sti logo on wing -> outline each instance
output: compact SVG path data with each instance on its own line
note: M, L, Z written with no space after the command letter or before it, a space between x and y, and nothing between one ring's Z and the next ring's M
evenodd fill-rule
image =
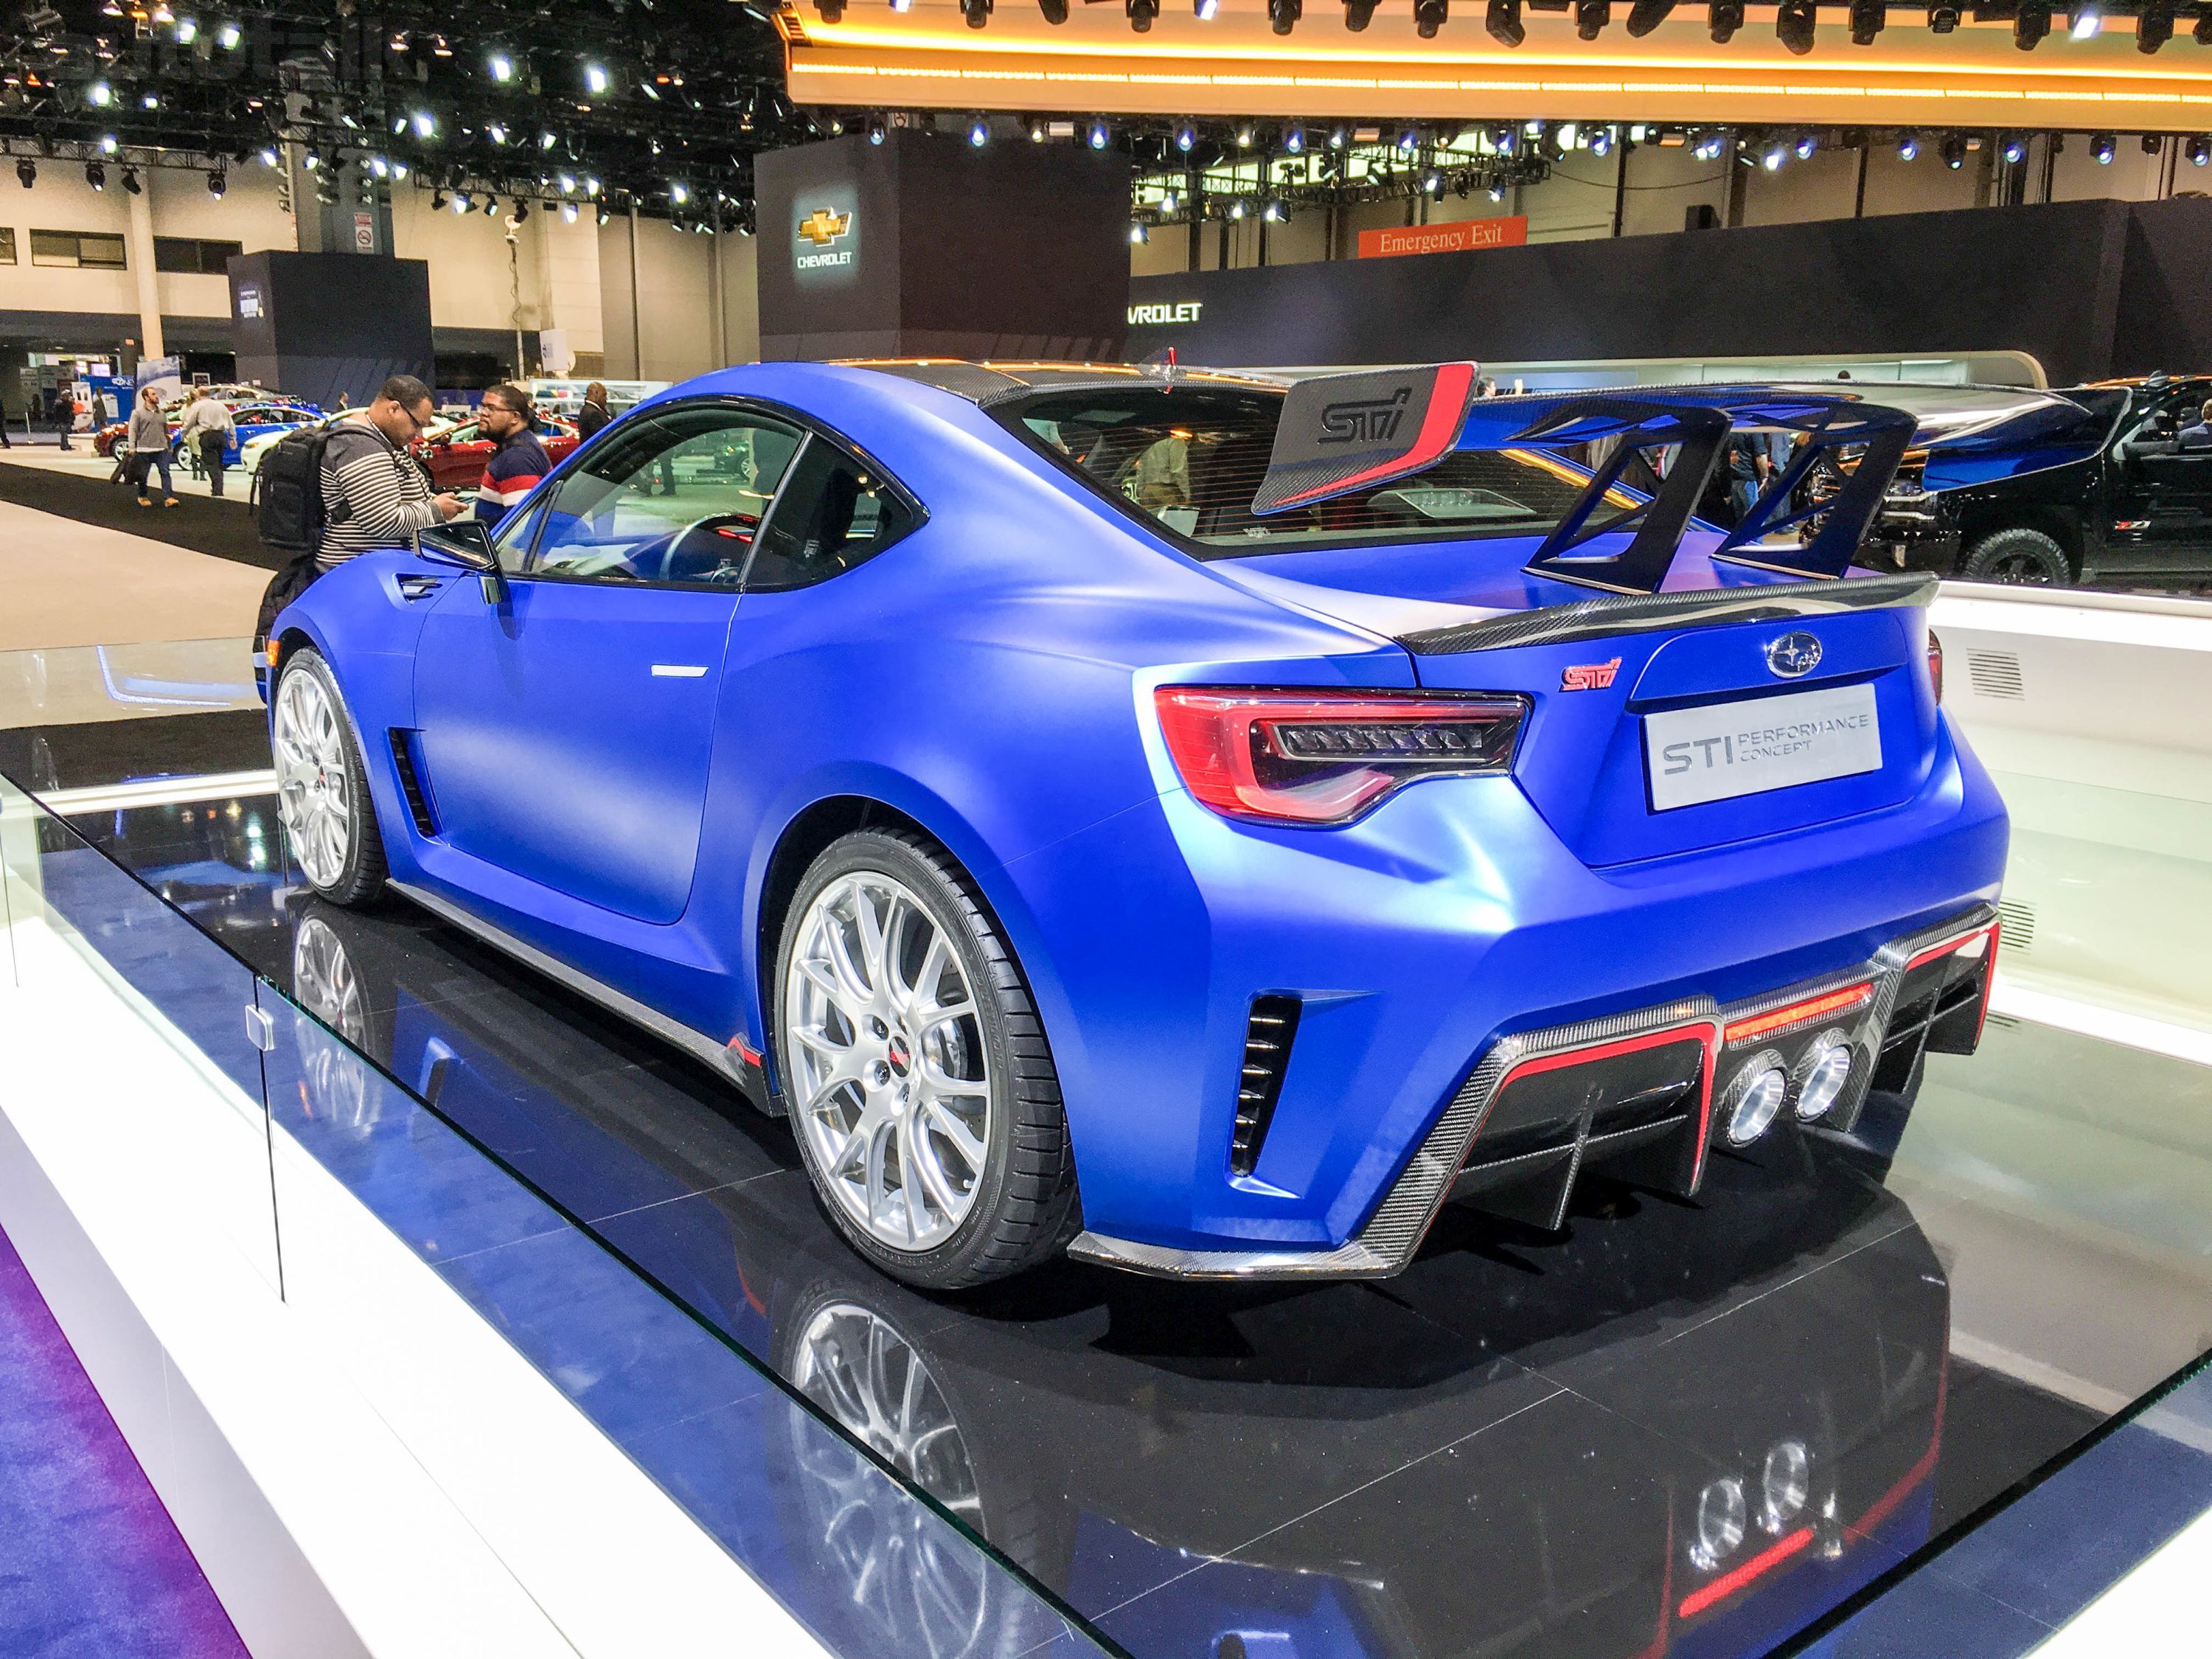
M1613 684L1622 659L1616 657L1603 663L1571 665L1564 668L1560 689L1563 692L1607 689Z
M1390 398L1343 401L1325 405L1320 416L1321 428L1318 441L1326 445L1364 441L1379 444L1389 441L1398 430L1409 401L1410 387L1401 387Z
M852 216L851 213L837 214L825 209L818 208L797 226L797 234L818 247L824 247L846 234L849 228Z

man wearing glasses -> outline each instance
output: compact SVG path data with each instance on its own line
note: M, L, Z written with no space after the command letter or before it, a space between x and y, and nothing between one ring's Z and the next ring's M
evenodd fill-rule
M479 407L478 434L495 444L478 488L476 507L478 518L494 526L534 489L552 468L549 455L535 434L536 414L526 390L511 383L500 383L484 391Z
M430 388L412 376L398 375L387 380L368 406L333 422L320 466L325 522L317 555L318 566L325 571L362 550L408 547L416 531L456 517L465 510L465 503L455 494L433 494L425 472L408 448L435 415Z

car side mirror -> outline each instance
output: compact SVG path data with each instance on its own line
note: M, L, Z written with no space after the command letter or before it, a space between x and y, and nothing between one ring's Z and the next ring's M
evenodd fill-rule
M413 539L416 555L428 562L453 566L477 574L486 602L497 604L505 598L506 587L488 527L480 519L463 518L417 530Z

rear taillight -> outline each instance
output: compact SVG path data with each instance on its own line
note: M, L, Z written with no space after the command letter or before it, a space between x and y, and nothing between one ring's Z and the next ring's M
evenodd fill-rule
M1927 662L1935 699L1940 703L1943 689L1943 650L1940 638L1931 628L1927 634Z
M1230 817L1280 823L1332 824L1350 821L1401 784L1429 776L1507 772L1527 704L1511 696L1175 687L1158 690L1155 701L1167 746L1190 793L1212 809Z

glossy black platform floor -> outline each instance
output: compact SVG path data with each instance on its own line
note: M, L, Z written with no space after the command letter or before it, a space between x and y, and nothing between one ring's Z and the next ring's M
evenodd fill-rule
M2085 1381L2078 1354L2021 1352L2076 1319L2047 1272L2020 1273L2018 1235L1978 1218L1973 1197L1832 1144L1786 1133L1717 1163L1695 1204L1595 1186L1557 1236L1449 1212L1408 1273L1378 1285L1179 1287L1067 1265L967 1297L927 1299L880 1278L843 1248L816 1207L788 1133L689 1060L403 903L348 913L313 900L287 872L271 797L107 811L72 823L796 1388L1121 1648L1136 1656L1733 1656L1769 1652L1938 1533L2042 1466L2205 1346L2204 1322L2099 1307L2117 1329ZM251 715L135 723L144 755L112 732L51 727L36 742L64 788L175 769L179 753L209 756L209 772L254 764ZM1974 1061L1936 1061L1931 1096L1955 1073L1988 1088L2106 1088L2121 1052L2060 1031L2000 1022ZM1954 1340L1953 1282L1966 1274L1980 1298L2021 1297L2000 1345ZM843 1534L835 1492L821 1493L824 1547L884 1555L881 1571L928 1577L893 1538ZM2197 1069L2129 1051L2121 1070L2137 1095L2203 1088ZM970 1650L943 1620L913 1633L911 1651L944 1659Z

